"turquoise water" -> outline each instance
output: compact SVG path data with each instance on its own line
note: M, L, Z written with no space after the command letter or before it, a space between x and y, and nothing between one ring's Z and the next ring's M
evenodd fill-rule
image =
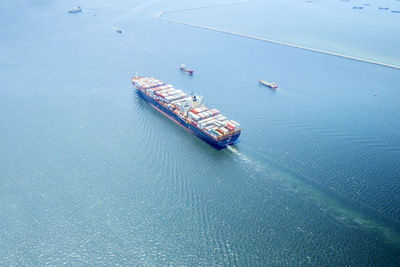
M0 112L0 265L186 265L230 265L245 266L292 265L341 266L345 265L394 266L400 263L400 210L399 187L400 146L399 93L400 76L398 70L233 36L158 20L159 11L199 6L196 1L120 1L114 2L82 1L83 14L71 15L66 13L72 3L44 1L5 1L0 4ZM168 120L135 95L129 78L137 73L158 78L188 92L193 91L203 95L208 106L220 109L222 113L242 124L242 135L238 144L222 151L216 150ZM261 22L235 20L228 14L223 14L232 30L257 31ZM188 19L211 25L216 18L211 9L192 11ZM256 84L260 78L277 82L282 88L275 92ZM177 69L182 62L196 70L193 77L185 75ZM383 47L398 42L397 35L387 35ZM303 31L307 45L316 45L309 37L312 33ZM308 5L296 3L297 10L306 12ZM186 11L167 15L180 20ZM386 32L398 30L386 24ZM252 1L246 9L261 3ZM115 33L114 27L121 28L122 34Z

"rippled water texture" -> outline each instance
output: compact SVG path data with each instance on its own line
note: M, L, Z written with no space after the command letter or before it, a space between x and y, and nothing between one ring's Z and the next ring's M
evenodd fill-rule
M70 2L6 0L0 3L0 242L0 265L54 266L69 265L246 266L312 265L317 266L395 266L400 264L400 169L399 70L321 54L158 20L160 11L197 7L199 1L80 1L83 13L72 15L66 13L72 7ZM225 115L241 123L242 134L237 145L218 151L164 117L135 94L129 78L136 73L156 77L189 93L193 91L204 96L207 106L218 108ZM241 27L250 33L276 14L265 9L266 16L255 15L245 23L229 5L220 17L233 28ZM170 14L212 24L223 7L211 8ZM281 88L276 92L257 84L258 78L277 82ZM285 8L295 7L302 12L308 9L306 2L283 2ZM177 68L182 62L196 70L193 77L181 73ZM399 41L391 35L384 35L382 46ZM261 1L251 1L242 7L249 12ZM202 5L224 4L229 1L202 1ZM352 36L352 29L343 27L341 33ZM298 30L306 38L314 33ZM374 53L380 51L377 41L373 46ZM317 1L330 9L329 1ZM278 7L281 2L269 2ZM332 8L333 13L343 11ZM122 29L121 35L114 28Z

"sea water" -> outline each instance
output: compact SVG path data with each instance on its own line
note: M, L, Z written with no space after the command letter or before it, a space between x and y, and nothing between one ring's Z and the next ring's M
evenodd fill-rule
M66 14L72 7L70 2L43 1L3 1L0 5L0 68L0 253L1 265L183 265L187 266L234 265L241 266L298 265L336 266L351 265L395 266L400 262L399 204L400 131L398 85L400 81L399 70L239 37L228 34L157 20L161 11L230 3L226 1L150 1L81 1L82 14ZM165 118L135 94L129 78L136 74L156 77L185 91L203 95L207 106L218 108L225 115L241 123L243 133L235 146L218 151ZM167 17L249 34L258 33L267 38L266 21L275 15L264 6L281 2L252 1L239 7L230 5L217 12L212 8L170 13ZM292 14L305 14L313 3L284 2L283 8L297 7ZM308 37L320 38L306 28L298 31L305 41L304 45L327 49ZM318 1L338 19L346 12L334 7L342 2ZM281 88L275 92L256 83L259 78L277 82ZM192 78L177 69L182 62L196 70ZM398 42L396 35L387 35L381 46ZM253 12L242 17L236 15L237 8ZM341 27L340 32L352 37L351 28ZM292 36L283 20L283 35ZM397 32L394 25L385 25L385 31ZM348 48L345 37L337 42ZM224 21L224 25L215 23L217 18ZM114 27L121 29L121 34L114 31ZM321 35L321 42L330 41ZM394 59L399 54L390 52Z

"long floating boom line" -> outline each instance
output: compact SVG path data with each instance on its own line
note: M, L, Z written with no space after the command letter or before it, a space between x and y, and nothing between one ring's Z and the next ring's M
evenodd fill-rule
M245 3L250 1L248 0L245 1L235 2L225 4L199 7L181 9L165 11L161 11L158 16L158 19L187 26L209 30L232 35L246 38L261 41L267 42L275 44L282 45L295 48L328 55L344 58L348 59L362 62L391 68L400 70L400 66L385 63L347 55L332 52L303 46L278 41L245 34L238 33L216 28L202 25L194 24L177 20L164 18L162 17L164 14L183 11L198 9L209 8L213 7Z

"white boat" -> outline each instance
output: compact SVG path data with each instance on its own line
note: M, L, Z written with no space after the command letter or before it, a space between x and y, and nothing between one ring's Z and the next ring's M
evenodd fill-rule
M82 12L82 11L81 7L77 6L79 7L74 7L70 10L67 12L71 14L78 13Z
M274 90L278 88L278 85L277 84L273 82L269 82L262 80L258 80L259 83L268 87Z

